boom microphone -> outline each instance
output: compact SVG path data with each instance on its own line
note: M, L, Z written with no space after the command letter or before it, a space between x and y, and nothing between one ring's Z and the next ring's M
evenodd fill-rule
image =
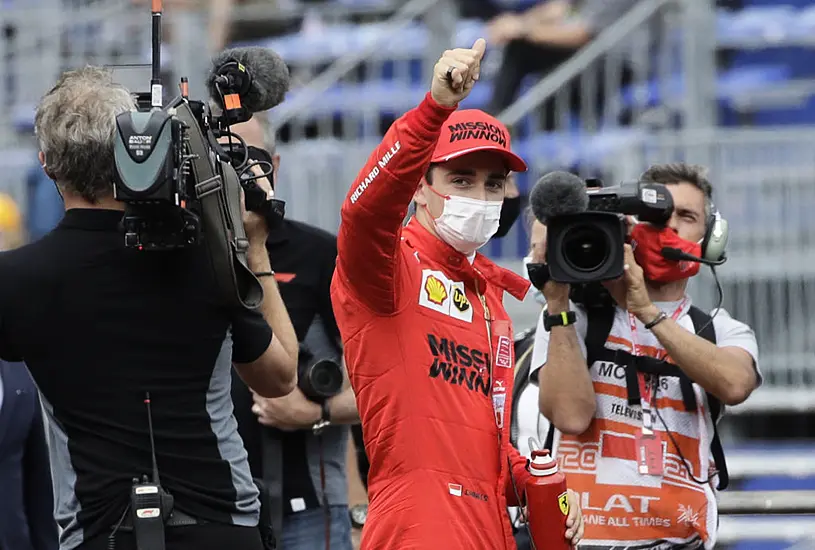
M723 265L726 261L726 259L716 260L709 260L695 256L694 256L674 247L663 247L660 252L665 259L673 261L687 261L696 262L711 266L716 266Z
M220 108L224 110L224 97L233 94L237 94L244 109L250 113L254 113L268 110L282 103L290 85L290 77L288 67L281 57L272 50L260 47L245 47L225 50L214 58L212 69L208 75L206 83L210 95Z
M588 208L589 198L586 192L586 184L582 179L571 173L557 171L544 175L535 185L530 194L529 200L532 211L536 219L542 223L546 223L549 219L559 216L583 212Z

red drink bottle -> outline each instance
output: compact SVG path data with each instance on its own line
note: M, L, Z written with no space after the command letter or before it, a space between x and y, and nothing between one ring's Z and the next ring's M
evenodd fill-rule
M565 537L567 516L569 512L565 475L558 471L557 463L550 455L549 450L533 450L530 465L530 473L532 474L525 487L530 534L536 550L571 550L571 544Z

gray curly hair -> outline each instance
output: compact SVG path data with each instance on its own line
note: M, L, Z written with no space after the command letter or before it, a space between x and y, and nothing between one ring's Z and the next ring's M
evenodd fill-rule
M112 195L115 167L113 154L116 129L115 119L118 114L135 109L135 102L129 91L122 86L114 83L111 72L104 68L88 66L80 69L64 73L53 88L42 98L36 110L35 129L40 149L44 153L46 173L65 191L79 196L92 203Z

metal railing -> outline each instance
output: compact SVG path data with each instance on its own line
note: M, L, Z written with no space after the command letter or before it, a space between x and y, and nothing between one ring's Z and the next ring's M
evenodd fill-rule
M458 22L455 1L408 0L387 20L364 22L360 24L330 23L325 17L314 15L306 17L299 33L264 41L264 45L278 51L291 67L293 88L286 102L271 112L271 120L274 128L282 131L277 138L283 142L294 142L305 139L355 141L381 136L393 120L418 103L426 92L429 72L439 53L453 44L462 45L480 36L483 25L471 22Z
M275 131L297 118L312 117L314 105L321 101L325 93L365 62L371 60L379 50L387 47L395 35L407 29L416 19L439 4L438 0L409 0L386 22L376 27L376 31L365 44L356 50L339 57L326 69L298 90L292 99L283 104L274 114L271 120ZM291 139L295 140L304 137L304 132L295 132Z
M710 125L711 86L715 79L713 32L706 35L705 29L711 26L710 5L706 1L650 0L641 2L560 66L546 75L514 103L499 114L500 119L517 130L520 123L527 118L524 131L533 134L541 130L570 130L576 128L591 132L604 128L633 124L659 127L675 125L696 127Z
M141 21L132 17L135 8L130 0L112 0L105 2L90 0L68 3L63 0L19 0L0 8L0 19L7 32L0 40L0 66L5 77L0 89L0 102L4 107L0 113L0 145L14 141L12 130L16 117L23 119L32 116L32 109L36 102L53 84L62 71L87 64L140 63L149 52L144 50L145 44L149 49L149 13L145 7Z

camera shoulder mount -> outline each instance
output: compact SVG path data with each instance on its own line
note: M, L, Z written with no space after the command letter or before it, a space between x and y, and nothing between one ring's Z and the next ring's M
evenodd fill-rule
M258 307L263 299L263 290L260 282L248 267L248 254L249 242L243 225L240 198L240 183L236 173L229 164L213 155L207 139L199 125L188 101L182 100L175 106L177 117L187 125L189 154L193 157L191 163L196 182L195 193L200 205L206 245L211 259L218 287L224 292L228 305L238 305L251 309ZM215 163L220 165L217 170Z

